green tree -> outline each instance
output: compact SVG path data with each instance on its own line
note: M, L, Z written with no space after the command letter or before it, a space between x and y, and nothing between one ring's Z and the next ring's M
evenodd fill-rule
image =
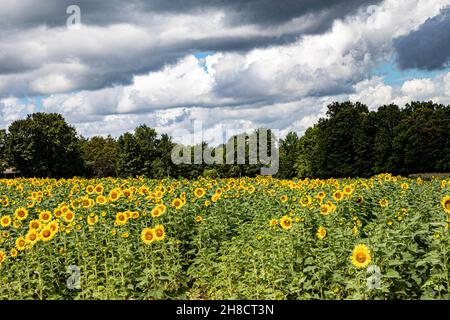
M395 137L395 129L403 118L403 114L399 107L394 104L380 106L376 113L376 131L374 145L374 172L375 174L387 172L396 173L392 164L393 148L393 140Z
M0 173L3 173L7 166L6 151L6 141L7 137L6 130L0 130Z
M295 132L289 132L284 139L280 140L279 154L280 158L280 165L277 177L286 179L290 179L294 177L297 173L295 167L296 162L300 156L300 139Z
M69 177L82 174L83 168L83 161L81 155L79 140L75 129L67 124L65 120L60 114L35 113L31 115L28 115L26 119L13 122L9 127L6 142L7 163L20 171L22 175L29 177Z
M302 178L309 177L315 177L317 172L318 152L318 145L317 138L319 130L319 127L315 125L315 126L308 128L303 136L299 140L298 152L298 156L295 162L294 167L297 176Z
M81 147L86 170L86 175L97 177L103 177L116 176L116 161L118 153L117 150L117 141L110 136L106 138L96 136L82 141Z
M117 163L116 161L117 174L122 177L132 177L140 175L144 164L140 156L141 151L138 143L135 137L132 133L127 132L119 137L117 144Z
M355 166L359 165L356 158L358 153L361 154L362 150L359 150L354 146L361 141L361 135L358 139L354 139L358 134L362 126L363 119L369 112L367 106L360 103L344 102L342 103L336 102L328 106L327 117L329 118L319 120L318 143L318 176L323 178L332 177L348 177L357 175L364 170Z
M403 111L404 117L395 130L395 137L393 141L393 155L392 157L393 169L400 174L433 172L449 170L450 154L450 145L449 141L450 137L450 108L431 102L413 102L407 105Z

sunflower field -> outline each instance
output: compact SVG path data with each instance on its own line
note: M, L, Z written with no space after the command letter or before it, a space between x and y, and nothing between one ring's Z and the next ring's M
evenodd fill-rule
M449 262L450 180L433 178L426 181L382 174L368 179L328 179L280 180L268 177L230 179L154 180L144 178L122 179L24 179L0 180L0 299L295 299L450 299Z

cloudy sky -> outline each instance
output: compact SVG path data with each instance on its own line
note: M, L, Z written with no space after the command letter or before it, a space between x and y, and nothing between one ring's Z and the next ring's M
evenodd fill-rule
M192 130L194 121L202 121L206 140L222 130L248 131L253 128L264 127L279 130L282 134L293 130L301 134L325 112L328 103L346 100L361 101L373 109L382 104L396 103L401 106L413 100L430 100L450 105L450 0L207 0L78 0L0 0L0 128L7 128L11 122L37 111L61 113L83 136L108 135L118 136L144 123L183 142L180 129ZM68 25L66 20L73 21L66 7L76 4L81 10L81 25Z

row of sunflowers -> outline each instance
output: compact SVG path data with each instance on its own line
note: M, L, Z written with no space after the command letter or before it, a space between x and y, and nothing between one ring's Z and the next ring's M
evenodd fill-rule
M269 177L227 179L153 180L142 177L126 179L24 179L0 180L0 299L449 299L449 263L450 181L434 178L426 181L383 174L367 179L320 179L281 180Z

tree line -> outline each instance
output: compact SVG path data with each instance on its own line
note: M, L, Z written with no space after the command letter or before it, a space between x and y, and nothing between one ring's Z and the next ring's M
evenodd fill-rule
M411 102L403 108L393 104L380 106L376 111L369 111L368 107L358 102L336 102L329 105L327 114L301 136L292 131L278 141L279 162L278 178L311 177L325 178L334 177L365 177L384 172L405 175L413 173L438 172L450 172L450 107L431 102ZM194 178L200 176L218 177L257 176L263 163L249 164L249 140L251 135L255 135L258 141L261 128L249 134L236 135L230 138L234 143L230 148L229 141L221 146L209 147L205 142L200 145L202 149L210 149L212 155L220 151L224 157L231 152L236 156L239 138L244 139L246 151L246 164L174 164L171 159L172 150L176 145L168 134L159 135L154 129L142 124L132 132L125 133L118 138L97 136L86 138L78 135L74 127L70 126L60 114L35 113L12 123L7 130L0 130L0 166L1 172L8 167L15 167L23 177L52 177L57 178L78 176L93 177L116 177L144 176L155 178L175 177ZM195 146L188 146L187 150L193 154ZM267 140L269 151L274 139Z

